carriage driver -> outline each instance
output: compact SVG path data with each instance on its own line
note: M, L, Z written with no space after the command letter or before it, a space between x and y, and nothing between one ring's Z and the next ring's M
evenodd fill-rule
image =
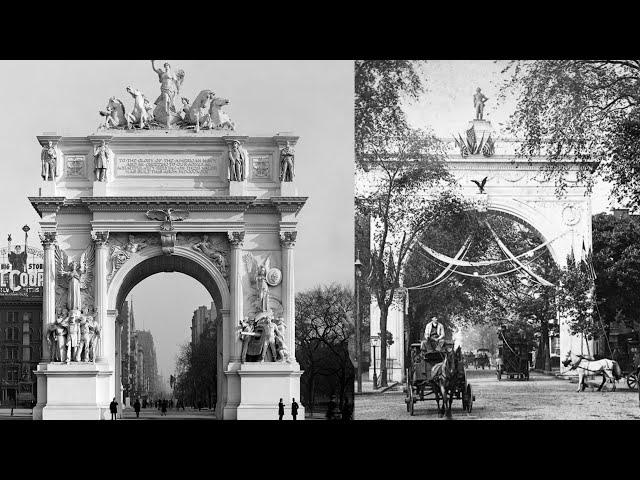
M444 345L444 340L445 336L443 324L439 323L438 318L434 315L425 328L424 336L421 347L421 350L428 352L441 351Z

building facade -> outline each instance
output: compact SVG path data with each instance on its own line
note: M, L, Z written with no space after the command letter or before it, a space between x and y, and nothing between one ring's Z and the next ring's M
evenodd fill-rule
M211 306L209 309L205 306L199 306L194 312L192 317L191 334L191 340L192 346L197 346L204 331L205 332L207 324L216 320L217 316L217 310L214 302L211 302Z

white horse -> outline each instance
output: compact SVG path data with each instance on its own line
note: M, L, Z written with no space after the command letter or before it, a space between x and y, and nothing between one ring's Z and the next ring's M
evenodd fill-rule
M102 127L105 128L114 128L123 127L127 124L124 104L118 99L114 97L111 97L108 102L105 111L98 111L101 116L105 117L105 121Z
M210 111L211 121L215 129L222 129L226 128L231 130L235 130L235 123L231 121L228 115L224 112L222 110L223 107L229 104L229 100L224 98L219 97L215 97L211 104Z
M614 360L607 359L595 360L588 359L581 355L576 355L569 351L566 356L565 360L562 362L565 367L571 365L571 370L578 369L578 392L582 391L586 388L585 376L592 375L601 374L603 378L602 382L597 391L601 391L606 381L610 380L613 386L611 390L616 391L616 381L622 378L622 371L618 363Z
M145 104L146 99L143 93L128 86L125 88L129 94L134 98L134 106L132 112L126 115L127 124L127 128L131 128L132 124L137 124L141 129L148 125L149 119L149 115L146 107L149 107L148 100Z

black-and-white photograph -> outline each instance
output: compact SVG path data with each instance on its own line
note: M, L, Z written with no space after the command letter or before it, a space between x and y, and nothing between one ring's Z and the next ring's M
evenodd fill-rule
M637 299L640 265L640 184L638 178L638 137L640 133L640 60L465 60L448 61L355 60L355 232L357 329L356 418L366 420L484 419L489 420L640 419L638 376L640 361L640 306Z
M352 420L355 365L353 267L353 61L52 60L48 61L3 61L2 102L9 113L0 120L1 213L0 218L0 419L51 420Z

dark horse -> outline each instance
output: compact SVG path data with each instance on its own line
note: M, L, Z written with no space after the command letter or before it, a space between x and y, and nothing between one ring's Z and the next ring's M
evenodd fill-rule
M443 354L444 358L442 362L435 365L432 369L432 381L439 412L439 418L443 417L446 411L447 418L451 418L451 409L453 398L457 388L457 382L462 362L462 356L461 349L459 346L455 351L452 349L448 349ZM440 406L440 399L442 399L442 409Z

